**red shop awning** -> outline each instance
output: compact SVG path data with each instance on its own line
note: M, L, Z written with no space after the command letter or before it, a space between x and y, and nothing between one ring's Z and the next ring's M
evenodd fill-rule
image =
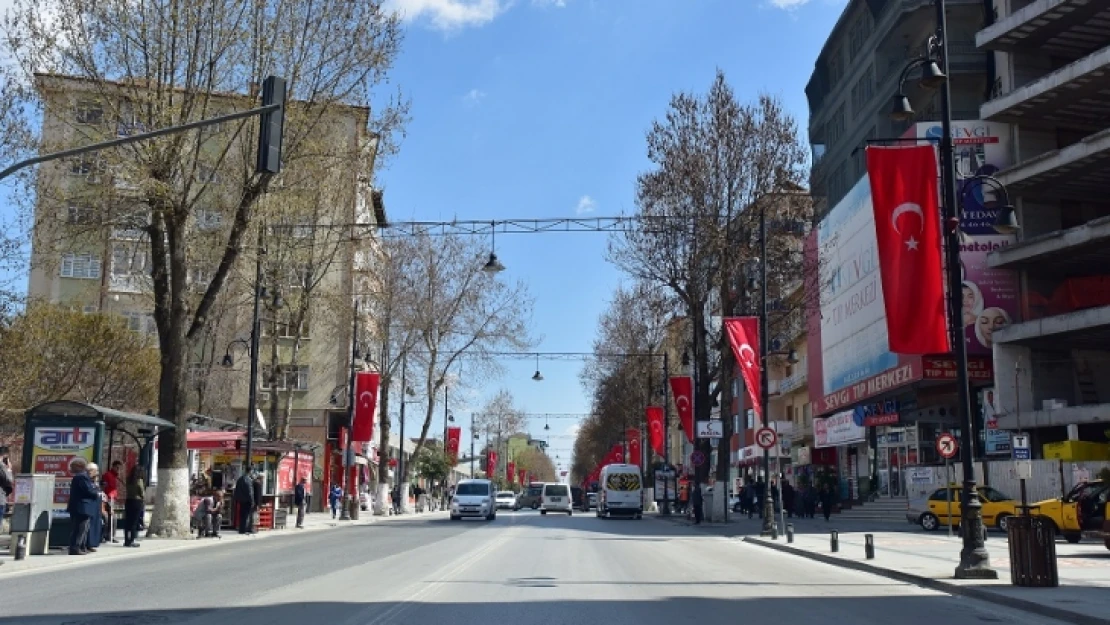
M234 450L236 442L245 440L245 432L203 431L196 432L191 431L187 433L187 448L191 450Z

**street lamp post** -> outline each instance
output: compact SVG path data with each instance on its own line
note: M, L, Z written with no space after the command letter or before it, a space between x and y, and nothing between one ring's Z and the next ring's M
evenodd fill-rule
M470 459L470 477L475 478L475 441L479 438L479 434L475 431L475 415L472 413L471 426Z
M357 498L352 504L352 494L351 463L353 459L353 443L352 439L354 422L355 388L357 368L356 361L358 354L357 340L358 336L358 322L359 308L357 299L354 304L354 314L352 328L351 351L347 414L348 419L346 444L343 461L344 471L344 489L345 501L339 519L343 521L351 520L351 505L357 505Z
M766 202L761 202L759 217L760 241L760 292L759 331L761 360L760 373L760 409L763 427L769 427L768 413L769 409L768 367L769 345L769 326L767 316L767 249ZM761 536L776 536L770 470L770 454L768 448L763 448L762 466L764 478L763 491L763 508L761 530Z
M959 564L955 571L956 579L998 579L997 571L991 568L985 544L981 502L977 491L973 458L975 443L973 434L975 430L969 382L966 343L959 329L962 310L962 281L960 259L960 226L952 132L951 95L947 38L945 0L934 0L936 15L936 34L930 41L926 55L912 62L903 70L892 116L905 120L913 115L912 107L901 88L909 70L919 66L923 67L923 85L939 87L942 133L939 146L943 200L942 215L945 237L945 254L949 325L951 330L956 368L959 410L962 414L962 456L963 481L961 513L962 545ZM934 52L939 55L939 67L934 58Z
M401 373L402 399L400 411L399 439L400 437L397 477L401 481L397 483L397 488L400 493L401 500L398 504L398 509L402 512L407 511L407 506L404 505L407 499L407 492L404 492L405 449L405 420L407 388L407 352L402 355L402 369Z
M663 422L664 444L664 467L665 475L669 476L671 467L670 458L669 408L669 353L664 350L663 357ZM665 515L671 515L670 496L670 476L664 479L664 504L662 513ZM677 483L677 474L675 477Z

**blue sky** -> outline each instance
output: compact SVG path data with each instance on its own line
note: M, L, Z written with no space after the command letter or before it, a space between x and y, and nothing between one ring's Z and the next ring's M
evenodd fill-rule
M846 2L839 0L391 0L408 22L406 42L393 79L412 99L412 120L399 153L379 176L391 220L499 219L616 215L633 210L635 176L648 167L643 136L653 119L665 114L669 96L677 90L706 91L717 68L722 68L740 98L752 99L762 90L783 98L803 129L806 123L805 86L821 47ZM598 317L623 276L605 260L607 235L596 233L508 234L497 238L497 255L507 267L503 277L527 282L536 300L533 328L542 352L590 351ZM500 388L508 388L529 413L585 413L590 405L577 378L580 361L540 361L544 382L532 382L535 361L508 361L504 378L473 382L474 392L451 400L453 413L466 416ZM551 443L565 466L573 443L573 419L551 420ZM543 435L543 420L536 420L531 427L533 435Z

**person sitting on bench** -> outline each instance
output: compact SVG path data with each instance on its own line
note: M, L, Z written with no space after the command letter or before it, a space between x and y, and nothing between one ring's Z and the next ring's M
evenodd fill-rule
M194 513L194 517L198 530L197 538L210 537L219 537L224 508L223 495L222 491L217 491L212 494L202 497Z

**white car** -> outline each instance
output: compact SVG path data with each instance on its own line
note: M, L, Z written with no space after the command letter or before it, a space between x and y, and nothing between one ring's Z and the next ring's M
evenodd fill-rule
M511 491L501 491L496 493L495 504L497 509L507 509L512 510L516 509L516 494Z
M483 479L470 479L460 481L457 485L450 506L450 520L457 521L464 517L482 517L489 521L496 520L496 511L492 481Z
M540 509L542 515L546 515L548 511L559 512L564 512L569 516L573 515L572 508L573 504L568 485L562 484L548 483L550 484L544 484L541 496Z

